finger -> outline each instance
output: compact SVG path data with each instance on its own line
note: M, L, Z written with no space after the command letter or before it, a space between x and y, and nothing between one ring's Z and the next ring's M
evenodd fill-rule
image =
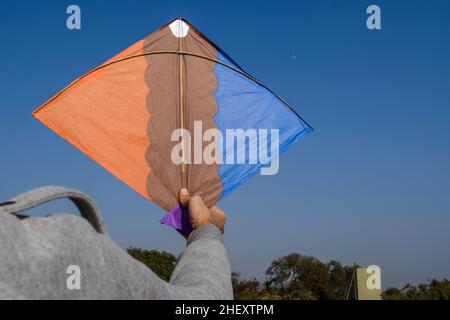
M189 211L195 214L200 212L202 213L206 211L210 212L209 211L207 207L204 203L201 197L197 195L193 196L189 199Z
M183 207L187 207L189 203L190 197L189 193L187 189L184 188L180 190L179 199L180 203Z
M225 224L227 220L227 214L222 210L216 207L212 207L210 210L212 218L212 222L218 227L222 234L224 233Z
M213 206L210 210L211 214L212 214L221 219L225 222L227 219L228 218L226 213L221 209L217 207Z
M189 213L191 222L194 228L195 228L201 225L209 223L211 219L210 211L204 203L200 196L195 195L197 196L192 196L189 200Z

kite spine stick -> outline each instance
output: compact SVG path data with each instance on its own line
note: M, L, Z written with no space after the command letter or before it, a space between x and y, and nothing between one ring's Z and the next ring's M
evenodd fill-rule
M178 60L179 62L179 108L180 118L181 140L182 161L181 166L181 184L182 188L186 188L185 175L185 152L184 127L185 118L184 115L184 87L183 74L184 70L183 65L183 55L181 54L182 50L182 38L180 37L178 42L179 48ZM180 28L182 28L181 21L180 19Z

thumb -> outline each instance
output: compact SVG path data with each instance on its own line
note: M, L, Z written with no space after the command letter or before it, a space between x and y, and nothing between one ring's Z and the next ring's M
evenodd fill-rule
M180 190L179 199L180 203L183 207L187 207L189 204L190 195L187 189L184 188Z

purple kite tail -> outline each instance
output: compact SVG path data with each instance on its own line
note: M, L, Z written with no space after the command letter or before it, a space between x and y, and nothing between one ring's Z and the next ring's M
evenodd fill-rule
M172 227L178 231L182 235L187 239L189 235L193 230L193 228L190 221L188 209L183 207L182 208L179 204L170 211L159 221L163 224Z

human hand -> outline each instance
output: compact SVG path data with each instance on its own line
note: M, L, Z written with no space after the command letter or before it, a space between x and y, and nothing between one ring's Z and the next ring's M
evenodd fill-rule
M180 204L184 207L188 208L190 218L191 226L195 229L205 224L209 223L213 224L220 230L223 235L224 229L225 223L227 219L227 215L220 209L216 207L208 208L204 203L200 196L196 195L192 196L191 197L187 189L182 189L179 196Z

